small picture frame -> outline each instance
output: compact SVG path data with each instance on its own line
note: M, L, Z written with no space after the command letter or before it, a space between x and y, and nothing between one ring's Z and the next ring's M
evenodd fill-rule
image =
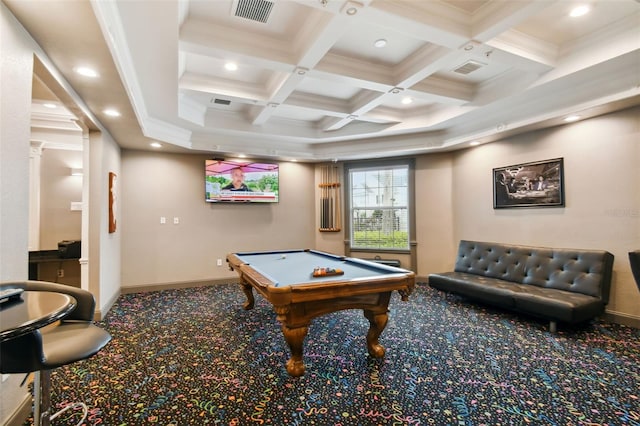
M493 209L532 207L565 207L563 157L549 160L512 165L493 169Z

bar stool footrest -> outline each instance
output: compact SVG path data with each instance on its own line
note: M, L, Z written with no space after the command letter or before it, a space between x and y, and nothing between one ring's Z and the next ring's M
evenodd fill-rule
M83 412L83 416L77 424L79 426L86 420L88 413L88 408L86 404L82 402L74 402L76 403L71 403L67 405L57 412L50 416L50 420L53 420L61 415L67 411L78 408L82 408Z

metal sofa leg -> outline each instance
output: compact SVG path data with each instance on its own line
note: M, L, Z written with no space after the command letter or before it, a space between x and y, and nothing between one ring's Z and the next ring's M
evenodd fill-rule
M555 321L550 321L549 326L549 331L552 333L556 333L557 329L557 322Z

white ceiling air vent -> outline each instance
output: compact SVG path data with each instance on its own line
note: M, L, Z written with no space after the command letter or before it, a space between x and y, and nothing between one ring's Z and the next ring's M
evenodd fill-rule
M262 23L266 23L272 10L274 2L267 0L238 0L235 10L235 16L248 19Z
M229 100L222 99L218 98L214 98L213 101L213 103L221 105L230 105L231 101Z
M463 64L453 70L454 72L465 75L469 74L474 71L486 65L486 64L477 61L471 60L469 60Z

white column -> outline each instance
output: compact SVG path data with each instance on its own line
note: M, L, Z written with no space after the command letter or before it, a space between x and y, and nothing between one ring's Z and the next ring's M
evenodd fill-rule
M40 250L40 199L41 185L40 181L41 177L41 159L44 142L36 141L30 141L29 166L29 223L28 246L28 251L36 251Z
M83 175L82 198L81 242L81 256L79 260L81 276L81 288L85 290L89 291L90 274L89 273L89 243L90 239L89 234L89 201L90 193L89 189L90 177L90 141L88 128L79 120L75 122L82 128L83 150Z

